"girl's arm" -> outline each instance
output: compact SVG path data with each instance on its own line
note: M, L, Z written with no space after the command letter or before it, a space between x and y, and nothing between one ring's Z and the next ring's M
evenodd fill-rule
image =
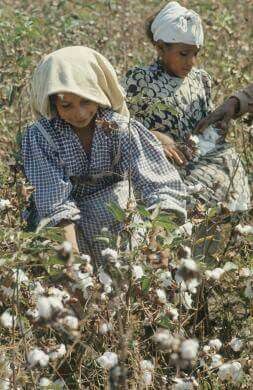
M155 136L137 121L131 121L131 137L127 131L121 130L121 150L122 156L120 165L123 173L129 170L129 162L131 158L131 175L134 188L141 195L143 200L148 208L155 208L158 203L163 210L167 210L174 213L183 220L186 218L186 211L185 202L186 192L185 187L177 171L167 160L160 144L156 139Z

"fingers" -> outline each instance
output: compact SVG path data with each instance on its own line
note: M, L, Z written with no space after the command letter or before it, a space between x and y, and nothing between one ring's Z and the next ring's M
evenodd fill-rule
M181 166L186 164L187 162L187 161L183 153L176 148L174 147L169 147L167 146L164 150L166 156L173 161L178 165Z

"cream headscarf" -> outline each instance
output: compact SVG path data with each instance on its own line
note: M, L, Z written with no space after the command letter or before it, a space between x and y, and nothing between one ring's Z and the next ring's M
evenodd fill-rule
M196 45L198 47L203 45L204 37L203 30L200 17L197 13L182 6L175 1L171 1L157 14L151 26L151 30L153 34L153 38L156 43L159 39L167 43L183 43L192 45Z
M48 55L40 62L35 71L33 76L31 88L31 102L33 111L36 117L44 116L50 119L53 114L51 111L49 96L55 94L66 92L70 92L95 102L102 106L110 108L128 118L129 114L125 101L125 94L123 89L119 84L115 70L108 60L96 51L87 47L81 46L73 46L60 49Z

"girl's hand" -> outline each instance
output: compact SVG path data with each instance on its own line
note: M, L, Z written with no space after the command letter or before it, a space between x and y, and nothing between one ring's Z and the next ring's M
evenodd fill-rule
M182 152L177 146L174 140L170 137L158 131L154 130L152 130L152 132L162 144L163 145L163 149L167 158L168 158L178 165L182 166L186 165L188 161L187 160L185 156Z

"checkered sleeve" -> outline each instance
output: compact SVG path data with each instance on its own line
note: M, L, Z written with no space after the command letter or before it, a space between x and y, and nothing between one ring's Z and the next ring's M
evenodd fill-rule
M44 219L48 220L47 226L55 226L63 220L69 220L74 221L80 218L80 212L71 196L72 186L71 182L65 174L64 168L60 163L59 158L35 126L31 126L26 131L23 137L22 144L22 154L25 173L27 178L34 188L35 203L40 220Z
M126 171L129 170L129 161L131 161L130 171L134 188L141 196L147 207L153 209L158 203L163 210L173 211L185 219L186 217L186 203L185 205L186 192L185 187L177 171L168 161L165 156L160 143L151 132L148 131L143 125L136 121L131 121L131 129L130 136L128 130L122 131L121 147L122 159L122 170Z

